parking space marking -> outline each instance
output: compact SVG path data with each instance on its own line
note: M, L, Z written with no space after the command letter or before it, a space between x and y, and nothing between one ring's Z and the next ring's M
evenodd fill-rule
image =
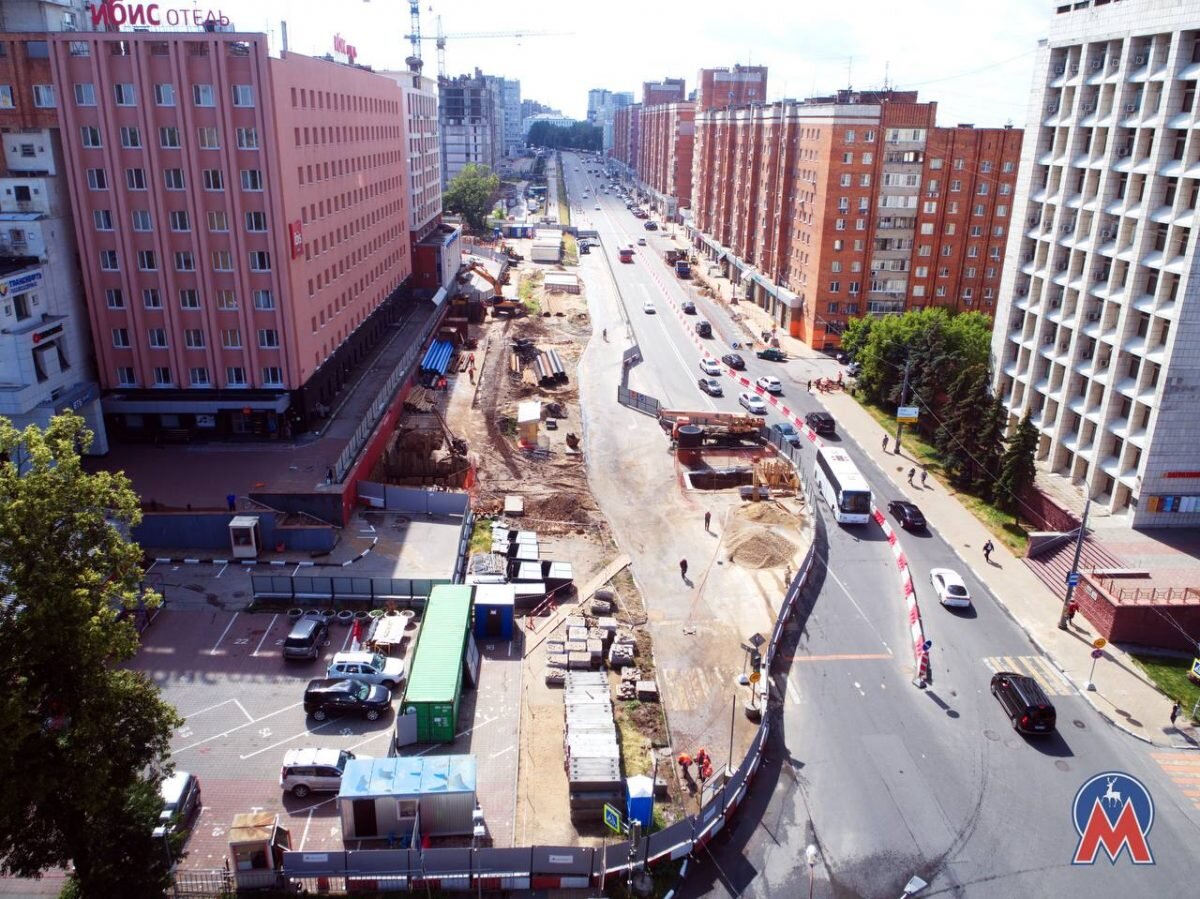
M224 563L219 572L215 576L215 578L220 578L228 567L228 563Z
M256 656L269 636L274 625L279 616L275 613L272 617L267 629L265 631L257 647L251 655Z
M300 738L316 735L329 725L339 723L340 719L331 719L314 727L281 739L271 744L238 757L244 761L267 752L273 751ZM351 746L351 750L355 750L376 740L381 736L391 737L391 729L372 734L358 743ZM353 736L354 732L348 728L344 728L339 732L339 736L346 737ZM260 734L265 738L270 736L270 730L265 727Z
M263 716L258 719L228 729L223 732L198 741L187 746L172 751L176 756L181 752L200 747L215 740L224 738L237 731L296 708L302 706L303 702L297 702Z
M249 722L253 723L254 719L252 715L248 712L240 702L240 701L235 698L233 701L236 706L245 714Z
M234 699L229 699L202 709L181 716L186 720L190 720L192 717L203 714L235 701Z
M240 614L240 612L235 612L231 618L227 626L212 648L209 652L210 655L216 655L219 647Z

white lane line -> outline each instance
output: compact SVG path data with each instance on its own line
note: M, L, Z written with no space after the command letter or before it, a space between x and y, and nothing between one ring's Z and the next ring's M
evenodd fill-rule
M234 698L233 702L246 716L249 722L252 723L254 722L254 718L244 707L239 700L235 699Z
M234 701L235 700L230 699L190 713L181 716L187 721L196 716L221 707Z
M278 612L272 618L270 623L252 654L252 657L257 655L269 635L278 617Z
M229 623L213 647L209 652L210 655L216 655L219 647L221 643L233 625L240 613L236 611Z
M215 578L220 578L228 567L228 563L224 563L221 568L221 569L215 576Z
M303 702L297 702L268 714L248 723L232 727L222 732L180 748L173 750L173 754L175 754L202 746L219 739L223 739L235 732L301 706Z
M489 756L489 759L495 759L515 749L515 745L510 745L510 746L500 751L493 753Z

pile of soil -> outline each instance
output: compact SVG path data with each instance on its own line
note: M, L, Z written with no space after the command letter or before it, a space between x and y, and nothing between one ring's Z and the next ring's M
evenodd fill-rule
M759 569L783 567L792 560L798 548L796 544L769 528L750 525L740 529L734 534L726 538L725 547L731 560L744 568Z

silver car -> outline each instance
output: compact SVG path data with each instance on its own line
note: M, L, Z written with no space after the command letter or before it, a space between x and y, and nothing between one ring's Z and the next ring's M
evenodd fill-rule
M298 798L304 798L312 792L336 792L340 790L342 776L348 761L356 758L354 753L342 750L315 748L298 748L286 751L280 775L280 788Z
M405 681L406 673L405 664L402 660L390 657L378 652L361 651L336 653L327 669L327 677L331 679L355 680L385 686L390 690L394 689Z

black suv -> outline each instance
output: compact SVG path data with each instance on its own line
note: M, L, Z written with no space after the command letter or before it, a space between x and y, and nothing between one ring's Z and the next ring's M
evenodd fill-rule
M721 359L726 365L735 370L745 370L745 365L744 359L739 355L735 353L730 353L722 356Z
M318 658L328 636L328 627L325 617L319 613L310 613L296 620L283 646L282 654L285 659L305 659L312 660Z
M836 433L836 423L834 418L827 412L811 412L806 414L805 419L805 424L819 435L828 435Z
M1056 710L1038 682L1031 677L1013 672L1002 671L994 674L991 680L991 691L1010 719L1015 730L1021 733L1035 735L1047 735L1055 732Z
M694 329L697 335L703 338L708 338L712 337L712 329L710 323L705 320L700 320L695 323Z
M690 301L685 301L681 304L681 308L684 313L691 315L696 314L697 310L694 302Z
M329 717L351 713L360 714L370 721L374 721L391 708L391 693L386 687L353 680L313 679L307 686L304 696L304 711L318 721L322 721Z
M921 511L914 503L903 500L891 500L888 505L889 512L899 521L902 527L909 530L920 530L926 528L926 521Z

